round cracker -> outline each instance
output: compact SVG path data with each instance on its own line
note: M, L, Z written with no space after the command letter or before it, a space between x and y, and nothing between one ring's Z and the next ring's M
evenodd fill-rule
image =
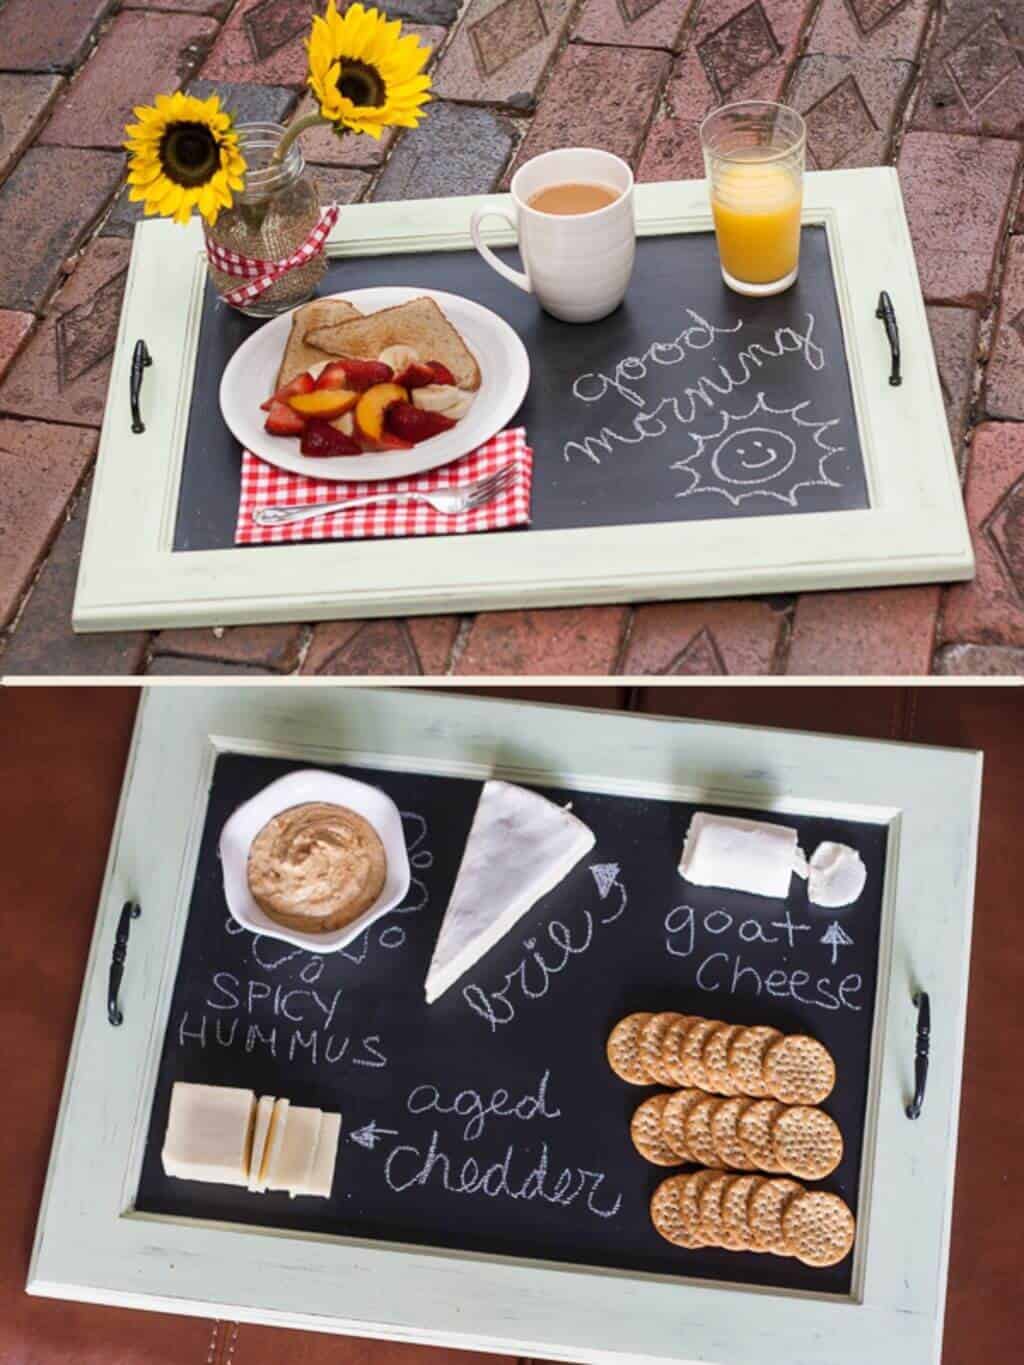
M652 1196L650 1203L650 1214L653 1225L662 1237L674 1245L692 1247L700 1245L696 1230L692 1223L688 1225L683 1214L680 1197L681 1183L687 1178L683 1176L673 1176L661 1182Z
M680 1017L676 1012L660 1012L652 1015L640 1031L639 1044L644 1066L653 1081L662 1085L671 1085L675 1084L662 1059L662 1048L665 1037L669 1029Z
M701 1165L712 1166L716 1164L714 1146L711 1129L711 1121L714 1110L721 1101L718 1097L704 1095L687 1112L684 1121L685 1142L693 1160Z
M663 1135L662 1115L670 1096L662 1092L643 1101L634 1112L630 1127L631 1137L636 1150L648 1161L658 1166L675 1166L683 1164L683 1159L668 1143Z
M748 1207L748 1222L751 1233L752 1249L787 1257L790 1253L783 1230L783 1216L790 1202L805 1191L797 1182L787 1179L768 1179L752 1193Z
M666 1073L670 1078L668 1083L674 1086L682 1086L686 1084L682 1073L681 1050L687 1032L694 1021L691 1016L677 1015L674 1021L666 1032L662 1046L661 1060Z
M705 1244L701 1228L699 1199L703 1189L713 1178L723 1173L715 1169L703 1168L693 1173L682 1177L679 1196L681 1213L685 1223L694 1229L694 1235L701 1239L701 1245Z
M639 1046L640 1032L652 1016L649 1012L633 1013L618 1022L610 1033L606 1046L606 1054L612 1070L623 1080L634 1085L646 1086L652 1083Z
M753 1101L740 1115L737 1125L737 1138L752 1168L772 1174L784 1174L785 1169L775 1157L772 1141L774 1119L786 1109L781 1102L769 1099Z
M780 1031L769 1026L742 1027L731 1040L728 1051L728 1070L735 1087L740 1093L757 1098L766 1098L770 1093L762 1073L763 1059L768 1047L783 1037Z
M855 1233L855 1219L850 1209L839 1196L822 1191L810 1191L796 1196L785 1210L782 1220L784 1238L792 1254L804 1264L817 1267L831 1266L843 1260L852 1249Z
M722 1202L727 1183L732 1177L721 1171L716 1171L713 1175L702 1187L698 1196L699 1222L699 1230L706 1244L719 1247L723 1245L722 1239L724 1234Z
M752 1239L748 1218L748 1204L753 1190L761 1178L750 1175L741 1175L730 1178L725 1188L722 1199L723 1245L729 1250L750 1250Z
M807 1179L818 1180L830 1175L839 1165L843 1155L843 1140L839 1129L834 1120L820 1109L807 1106L786 1107L775 1117L772 1128L772 1146L774 1157L787 1173Z
M728 1024L721 1024L707 1036L703 1047L702 1060L707 1082L704 1088L716 1093L729 1096L737 1093L728 1070L728 1052L730 1043L739 1030L739 1026Z
M763 1076L772 1096L788 1104L813 1105L822 1102L832 1091L836 1076L834 1061L826 1048L818 1041L808 1036L799 1034L785 1036L769 1047L764 1054Z
M700 1090L684 1088L675 1092L668 1097L662 1116L662 1132L667 1143L685 1162L694 1160L686 1141L685 1118L691 1108L706 1095Z
M745 1109L754 1102L747 1097L738 1096L725 1099L717 1106L711 1117L711 1134L718 1165L738 1170L755 1169L739 1141L737 1130L738 1121Z
M695 1018L683 1038L680 1056L679 1068L684 1085L707 1090L707 1086L702 1054L704 1043L713 1030L720 1026L718 1021L699 1018Z

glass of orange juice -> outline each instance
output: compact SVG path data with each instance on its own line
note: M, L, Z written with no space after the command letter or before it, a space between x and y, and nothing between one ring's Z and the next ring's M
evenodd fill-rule
M762 296L780 293L797 280L806 136L804 120L796 110L777 103L751 100L726 105L710 113L701 124L700 131L723 279L730 288L744 295Z

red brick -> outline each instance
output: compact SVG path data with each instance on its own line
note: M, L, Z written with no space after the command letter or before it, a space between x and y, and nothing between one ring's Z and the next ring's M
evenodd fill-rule
M137 674L141 669L149 634L142 632L109 632L81 634L72 631L71 616L86 521L88 494L84 492L76 500L72 515L60 530L35 583L0 660L0 673L14 675L93 677Z
M608 675L614 673L628 610L621 607L585 607L531 611L514 611L482 614L475 619L455 670L458 675L507 675L519 677L550 675Z
M958 466L962 467L965 454L963 440L975 369L978 317L973 310L948 307L928 306L927 314L952 443Z
M469 0L437 69L435 92L440 98L490 104L529 101L540 85L570 21L574 7L570 0Z
M671 63L668 54L644 49L618 49L575 44L566 49L560 57L511 172L530 157L555 148L578 145L604 148L635 164L645 131Z
M134 105L150 104L158 93L170 93L182 85L197 64L218 29L214 19L164 13L130 12L119 15L103 38L95 56L74 79L40 138L40 142L79 147L123 147L125 123L131 121Z
M44 74L28 75L0 73L0 180L5 177L40 127L63 82L61 76Z
M992 416L1024 419L1024 237L1012 237L1009 243L1000 293L999 317L990 359L986 370L984 403L985 411Z
M152 660L146 670L148 676L204 677L209 676L243 677L252 676L274 676L269 670L244 664L212 660L201 660L172 656L159 656Z
M621 673L628 676L663 674L682 676L752 676L772 673L785 622L785 614L756 599L647 605L636 608Z
M1017 145L1006 141L932 133L911 133L905 137L899 159L900 177L923 290L928 301L984 306L991 290L993 265L1006 218L1018 151Z
M0 419L0 546L0 625L8 624L38 565L62 520L68 502L93 457L97 440L95 432L71 427Z
M294 670L299 660L303 632L300 625L269 625L265 626L245 626L211 629L184 629L162 631L153 642L153 657L171 656L264 668L277 673L288 673Z
M4 69L23 71L70 71L80 63L90 48L92 37L101 21L114 8L115 0L61 0L56 4L47 5L38 0L8 0L0 9L0 50Z
M805 46L808 53L844 54L848 56L913 60L917 55L931 6L928 0L823 0Z
M5 374L18 352L25 338L31 330L36 319L30 314L16 311L0 311L0 379Z
M929 674L939 600L939 588L930 586L811 594L800 597L797 605L786 672L791 676L818 675L849 676L884 675L925 675Z
M406 623L418 656L421 670L424 674L443 675L448 671L452 650L463 618L455 616L410 618Z
M914 71L911 62L821 54L804 57L795 69L786 100L804 116L807 126L807 164L809 169L830 169L885 164L895 121Z
M1005 676L1024 677L1024 649L1016 649L997 646L968 645L949 645L937 653L934 672L946 676L994 677Z
M131 244L118 238L95 239L86 250L71 277L56 296L45 318L0 385L0 411L53 420L101 426Z
M634 46L678 50L681 44L683 27L693 7L693 0L624 0L585 0L572 34L572 40L619 47Z
M788 68L795 56L805 8L803 0L704 0L684 54L675 62L665 93L666 111L652 127L649 145L639 169L640 180L703 176L703 165L697 129L705 114L720 104L746 99L780 99Z
M230 10L233 0L122 0L121 8L125 10L140 9L158 11L172 11L204 15L221 18Z
M7 252L0 278L0 308L36 310L55 283L66 258L73 253L103 209L121 175L124 159L112 153L36 146L28 150L0 189L0 243L18 243L18 253Z
M346 168L326 166L311 166L309 170L315 179L321 203L349 204L360 200L366 192L371 182L371 175L365 172Z
M305 673L340 676L402 676L419 674L419 666L415 651L403 621L380 620L363 622L342 622L317 625L301 671Z
M203 77L208 79L263 84L304 85L307 74L307 58L305 43L310 31L311 14L322 9L324 5L306 0L242 0L231 13L202 70Z
M931 43L923 77L910 122L914 129L971 133L991 133L1012 137L1024 137L1024 68L1019 55L1024 46L1024 8L1018 3L993 5L990 0L948 0L939 9L939 27Z
M941 626L942 641L1024 646L1024 424L987 422L974 430L964 494L977 563L974 582L955 585L947 591Z

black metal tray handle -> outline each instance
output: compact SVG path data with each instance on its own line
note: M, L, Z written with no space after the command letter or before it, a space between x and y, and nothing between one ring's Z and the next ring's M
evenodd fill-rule
M927 992L919 990L912 996L912 1002L917 1010L917 1022L915 1052L915 1091L913 1099L906 1107L905 1111L908 1118L912 1120L919 1118L923 1107L928 1074L930 1043L930 1000Z
M900 386L902 382L901 369L901 353L899 331L894 308L890 296L886 291L881 291L879 298L875 316L883 322L891 352L891 369L888 383L892 386Z
M116 930L109 973L107 1010L109 1023L113 1026L120 1026L123 1021L123 1015L118 1003L118 997L123 976L127 952L131 921L141 915L141 908L136 902L128 901L123 905Z
M153 363L151 355L144 340L138 339L132 357L130 380L130 400L133 434L142 434L146 429L141 416L140 403L142 383L145 369Z

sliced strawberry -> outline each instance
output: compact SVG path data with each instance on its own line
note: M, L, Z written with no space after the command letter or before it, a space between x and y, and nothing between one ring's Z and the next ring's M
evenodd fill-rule
M423 387L438 382L432 369L426 365L416 362L411 362L397 377L395 382L410 390Z
M362 453L360 446L353 438L338 430L327 421L320 418L314 418L309 420L303 433L300 447L302 454L312 457L354 456Z
M414 444L428 439L452 428L456 424L453 420L442 413L422 410L407 402L397 401L389 405L385 413L385 425L388 431L401 438Z
M298 394L305 394L310 392L317 386L310 373L303 372L275 393L261 405L262 410L269 411L273 402L286 402L291 397Z
M445 385L454 386L456 382L452 372L442 363L436 360L426 362L426 366L433 374L433 382Z
M265 424L265 429L268 433L279 436L294 436L302 434L306 426L306 420L286 403L273 400Z
M375 444L374 449L378 451L390 451L409 450L413 448L414 442L403 438L389 431L385 430Z
M316 389L350 389L345 363L341 361L334 361L327 364L321 372L316 382Z
M324 374L339 367L339 372L344 372L345 382L342 386L333 381L329 384L320 387L344 387L352 391L362 392L376 385L390 382L393 378L393 369L383 362L351 358L342 358L325 368Z

